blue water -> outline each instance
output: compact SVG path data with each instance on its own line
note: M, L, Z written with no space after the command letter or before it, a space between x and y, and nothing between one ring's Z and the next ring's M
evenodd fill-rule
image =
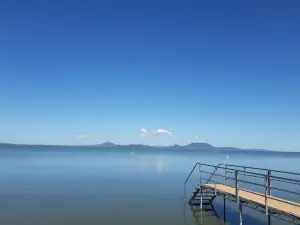
M118 150L81 148L25 149L0 149L0 224L15 225L29 225L104 224L141 224L146 225L151 224L162 225L197 224L190 207L186 204L183 183L196 162L211 164L227 163L291 171L300 172L300 154L256 153L220 153L173 151L146 149L141 150L135 149L126 150L122 149ZM244 209L244 224L267 224L267 219L265 215L250 209ZM235 203L228 202L226 215L228 224L237 224L239 216ZM187 195L191 195L193 190L199 182L199 174L195 173L187 183ZM223 199L216 199L215 206L218 216L223 219ZM283 224L278 220L272 219L272 224ZM292 200L300 201L299 197L289 196Z

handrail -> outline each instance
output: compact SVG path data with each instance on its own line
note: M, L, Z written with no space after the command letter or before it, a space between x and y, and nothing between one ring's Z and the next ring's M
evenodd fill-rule
M194 170L195 170L196 166L200 163L196 163L195 165L186 179L184 184L186 184Z
M256 167L244 166L239 165L225 164L230 167L245 168L245 167L250 169L259 170L266 171L269 169Z
M185 184L195 169L197 165L204 166L214 167L215 168L214 172L210 173L211 174L212 174L210 178L214 175L215 175L217 169L223 169L227 171L227 173L231 173L234 174L236 170L239 173L252 177L251 176L259 178L264 178L266 174L259 173L242 170L230 168L226 167L227 166L232 166L234 165L224 164L218 164L217 166L206 164L198 163L197 162L187 178ZM276 176L272 175L268 175L271 181L272 180L280 182L286 182L290 181L291 182L296 182L293 184L297 184L300 183L300 180L292 179L284 177ZM298 175L298 173L289 172L285 171L283 172L282 170L283 173L287 173L295 175ZM253 167L244 166L242 167L247 169L249 168L251 169L253 168L257 169L254 167ZM269 170L265 169L266 171L275 172L280 172L277 170ZM225 165L225 167L222 167L221 166L221 165ZM241 167L243 166L239 166L235 166L237 167ZM257 168L262 170L264 170L261 168ZM203 172L205 171L201 171L199 172ZM259 176L254 176L257 175Z
M220 166L224 164L220 163L216 168L215 166L215 169L213 173L211 175L206 183L207 185L208 183L214 175Z
M265 175L265 174L253 172L242 170L235 169L223 167L218 167L225 170L229 170L228 174L229 173L231 172L229 171L235 171L233 172L231 173L235 173L236 170L237 171L241 173L245 173L255 175L259 175L260 177L264 177ZM246 166L245 168L247 168Z
M244 168L256 170L266 171L271 170L272 172L279 173L284 173L294 175L300 175L300 173L294 172L285 171L270 169L263 168L257 167L245 166L237 165L229 164L225 164L230 167Z
M286 178L275 176L270 176L270 178L275 178L277 182L278 181L282 182L289 181L299 183L300 183L300 180L290 179L291 178Z

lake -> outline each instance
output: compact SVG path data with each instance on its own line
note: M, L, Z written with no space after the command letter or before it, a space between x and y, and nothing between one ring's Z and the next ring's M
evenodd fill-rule
M0 224L7 225L73 225L86 224L95 225L104 224L115 225L123 224L164 225L168 224L177 225L192 225L197 224L190 207L185 200L184 187L184 181L196 162L211 164L226 163L300 172L300 153L250 153L230 152L224 153L172 151L171 150L135 149L126 150L122 149L58 148L47 149L20 149L0 150ZM244 208L244 224L267 224L267 216L255 210ZM239 216L235 203L228 201L226 205L226 218L228 224L238 224ZM219 216L223 219L223 199L216 198L214 205ZM192 190L196 187L198 178L193 177L187 185L188 197L192 195ZM272 219L272 224L286 224L276 219ZM212 222L206 224L219 224L212 219Z

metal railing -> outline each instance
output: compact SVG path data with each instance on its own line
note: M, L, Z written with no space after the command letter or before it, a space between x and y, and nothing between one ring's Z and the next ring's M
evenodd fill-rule
M300 193L298 192L300 189L300 173L290 172L277 170L273 170L262 168L250 167L237 165L225 164L213 165L198 163L197 162L187 178L184 184L186 185L191 176L194 172L198 165L200 176L200 186L202 183L202 181L206 181L205 184L211 182L213 177L217 177L218 179L222 178L222 182L218 182L216 178L214 180L212 183L217 184L223 184L235 188L235 194L236 202L239 203L239 190L254 192L263 196L265 200L264 204L266 215L269 212L268 207L268 201L271 197L277 201L287 202L286 198L278 198L272 194L272 191L283 192L287 194L297 195L300 201ZM264 189L263 191L259 191L255 190L253 191L248 188L246 189L247 184L255 187L259 187ZM298 206L297 202L293 198L293 202L289 202L289 204L294 204ZM281 182L284 186L284 189L277 184ZM224 170L224 175L216 172ZM204 174L210 175L209 178L204 178ZM241 184L245 184L245 188L241 188ZM233 181L233 185L229 184L228 180L229 181ZM294 187L295 190L290 190L289 186L290 187ZM281 174L285 176L272 175L275 174ZM287 178L287 176L293 176L293 178ZM213 168L213 171L206 171ZM203 170L204 167L207 170ZM259 181L253 181L254 179Z
M211 175L209 179L208 179L206 183L208 184L211 179L215 174L220 166L225 164L218 164L220 165L216 166L214 171ZM200 172L201 174L201 171Z

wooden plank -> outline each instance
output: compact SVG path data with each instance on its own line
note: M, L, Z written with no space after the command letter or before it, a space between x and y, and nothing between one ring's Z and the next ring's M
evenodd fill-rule
M287 201L283 199L278 198L274 198L269 196L268 199L268 207L276 210L290 214L296 217L300 218L300 204L299 204L292 202ZM263 194L247 191L248 190L239 189L239 197L245 200L251 201L259 204L263 206L265 206L265 198ZM201 188L207 188L212 189L214 190L216 186L217 192L221 192L225 194L229 194L235 196L235 188L226 185L220 184L214 185L216 184L203 184L202 183Z

